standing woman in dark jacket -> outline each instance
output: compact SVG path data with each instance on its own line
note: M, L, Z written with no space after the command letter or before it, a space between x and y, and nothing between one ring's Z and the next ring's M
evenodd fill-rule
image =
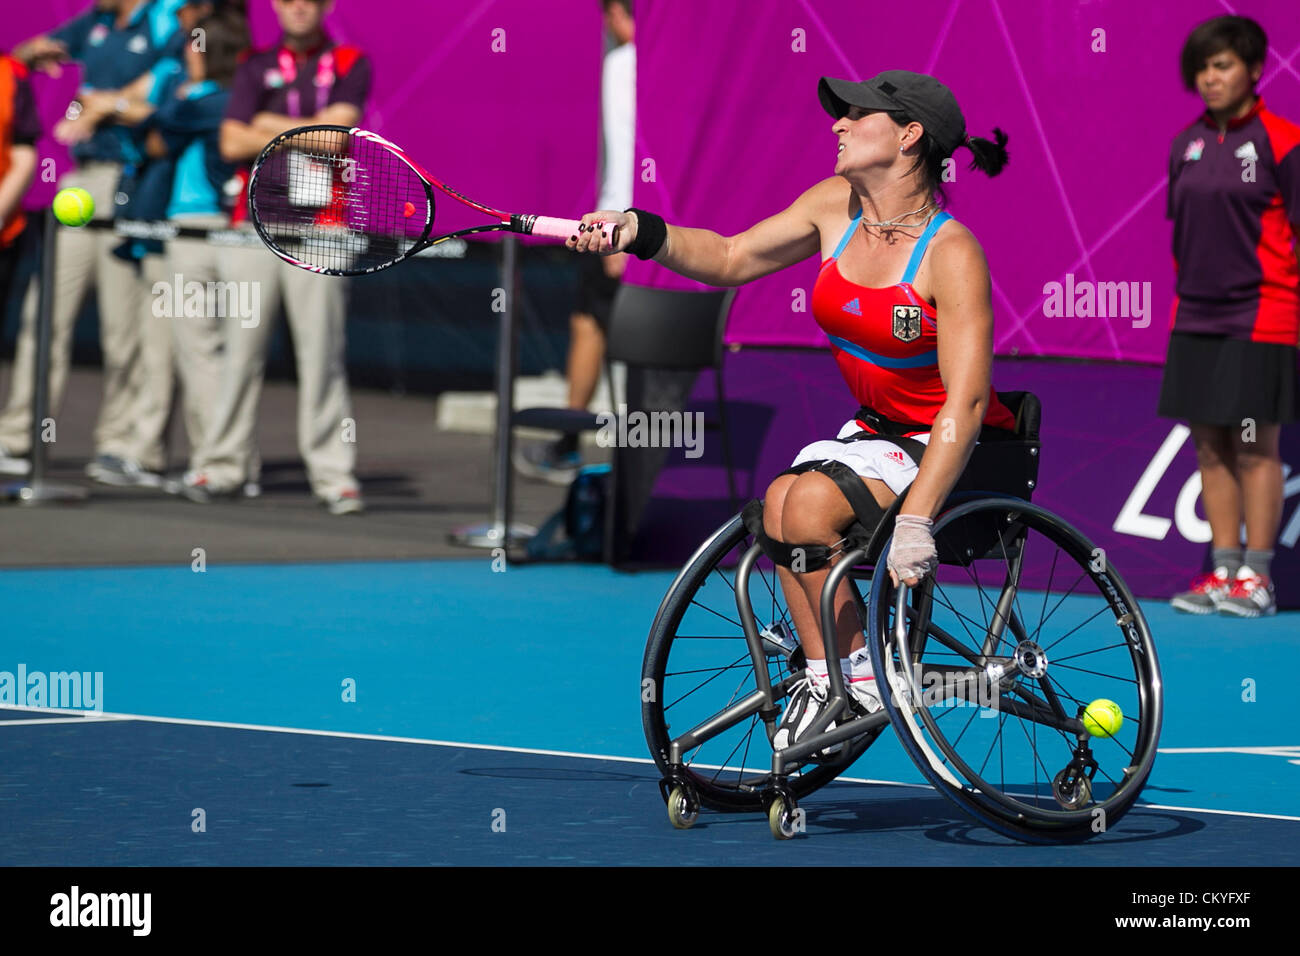
M1201 95L1208 109L1174 139L1170 157L1168 213L1173 220L1177 278L1174 318L1158 414L1189 421L1197 452L1205 509L1213 535L1213 570L1194 579L1191 589L1172 598L1174 608L1191 613L1256 617L1276 612L1270 565L1281 517L1283 494L1279 442L1281 426L1296 419L1296 357L1300 326L1300 279L1296 243L1300 213L1300 128L1271 113L1254 89L1262 73L1268 43L1262 28L1247 17L1223 16L1199 25L1188 38L1181 57L1184 84ZM1243 518L1246 526L1245 552L1241 551L1240 528Z

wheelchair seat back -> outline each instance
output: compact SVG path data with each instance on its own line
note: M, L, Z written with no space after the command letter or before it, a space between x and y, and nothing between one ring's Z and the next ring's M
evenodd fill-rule
M1040 452L1039 430L1041 422L1041 404L1036 394L1023 392L998 392L999 397L1015 417L1016 425L1013 432L985 428L965 470L953 490L953 495L945 505L945 511L960 496L970 497L972 492L1009 495L1029 500L1037 483ZM973 560L987 558L1011 560L1014 556L1014 528L999 524L996 515L986 514L969 518L935 535L940 564L969 565Z

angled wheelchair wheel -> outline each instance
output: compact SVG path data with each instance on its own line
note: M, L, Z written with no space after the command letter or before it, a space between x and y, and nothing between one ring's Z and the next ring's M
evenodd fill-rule
M644 733L652 756L665 778L680 773L684 789L712 810L766 812L773 752L757 699L759 695L754 665L739 617L736 598L736 567L754 542L737 516L705 542L675 580L661 604L648 639L642 670L642 713ZM772 562L760 555L750 576L748 589L757 631L764 636L765 666L777 707L804 670L803 658ZM847 769L878 736L884 725L846 742L842 751L831 758L790 769L785 789L796 799L826 784ZM682 752L681 768L671 768L669 758L671 742L698 731L703 739Z
M1144 616L1122 578L1075 528L1040 507L1015 498L984 497L959 504L936 519L934 532L941 563L938 572L901 596L886 574L876 574L870 594L868 642L876 672L886 690L884 705L905 749L928 781L965 811L1000 833L1028 842L1067 842L1087 839L1113 826L1137 799L1152 770L1162 719L1162 685L1155 648ZM1088 735L1081 720L1085 706L1099 698L1116 702L1124 721L1113 737Z

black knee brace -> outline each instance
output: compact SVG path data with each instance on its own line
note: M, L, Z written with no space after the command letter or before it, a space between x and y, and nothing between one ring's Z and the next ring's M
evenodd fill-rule
M885 516L885 512L857 474L849 466L837 461L805 462L784 471L779 475L798 475L813 471L823 474L833 481L849 503L862 530L856 534L851 530L836 547L819 544L794 545L771 538L763 526L763 501L756 499L750 502L743 511L742 518L746 527L755 537L764 554L777 565L791 568L801 573L822 570L839 551L840 544L853 547L865 544Z
M778 566L790 568L797 573L821 570L828 565L835 551L832 547L820 544L794 545L778 541L767 534L763 525L764 501L756 498L747 504L741 516L746 528L755 538L762 552Z

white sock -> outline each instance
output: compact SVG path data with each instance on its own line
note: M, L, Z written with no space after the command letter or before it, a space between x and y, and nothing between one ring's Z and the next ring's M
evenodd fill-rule
M828 670L826 661L823 659L809 659L807 662L807 670L823 682L828 679Z

